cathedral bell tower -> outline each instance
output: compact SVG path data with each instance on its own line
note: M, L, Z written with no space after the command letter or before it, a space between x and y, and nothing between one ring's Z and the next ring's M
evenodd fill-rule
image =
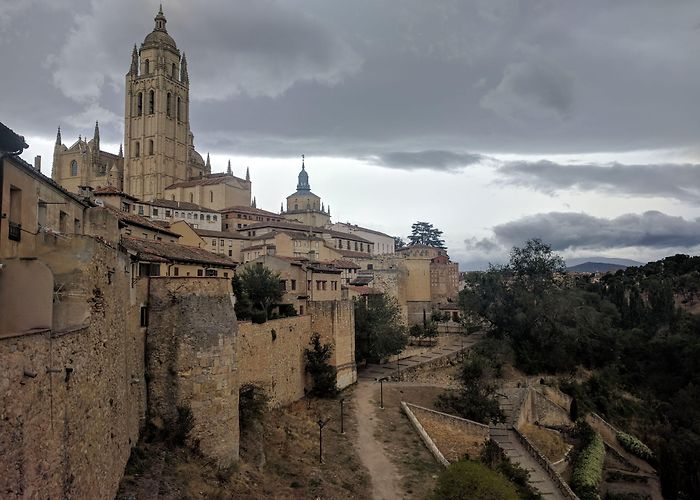
M164 198L164 189L175 182L202 176L208 172L201 156L195 152L189 122L189 80L185 55L180 53L175 42L166 29L166 20L161 7L155 18L155 29L146 36L139 49L133 48L131 65L126 77L124 158L124 191L144 201Z

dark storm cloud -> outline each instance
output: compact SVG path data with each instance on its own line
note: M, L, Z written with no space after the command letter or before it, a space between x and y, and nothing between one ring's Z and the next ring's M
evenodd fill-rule
M578 2L493 0L404 1L400 2L301 0L291 3L268 0L212 1L170 0L164 6L169 30L190 63L192 128L200 150L231 154L284 155L300 152L358 157L402 151L472 151L496 153L575 153L693 146L697 140L697 112L692 103L700 101L700 68L694 48L700 46L700 3L689 0L679 0L671 7L655 0ZM125 73L129 67L131 47L151 31L158 2L133 0L24 0L0 3L0 63L3 68L2 117L25 135L52 136L59 121L70 137L90 130L96 118L104 124L104 140L120 143Z
M700 165L659 164L655 165L637 165L615 164L607 165L585 164L562 165L548 161L530 162L518 161L508 163L498 169L505 183L526 187L551 194L562 190L573 189L584 191L601 191L617 195L649 197L665 197L700 205Z
M486 158L482 155L469 153L457 153L449 151L433 150L415 152L388 152L367 158L371 163L385 167L392 168L409 170L422 169L449 171L457 171L467 166L479 163Z
M700 219L689 220L655 211L648 211L641 214L627 214L611 219L592 216L584 213L553 212L528 216L494 227L493 231L496 241L505 247L518 246L532 238L539 238L551 245L555 251L586 249L608 249L634 247L641 247L655 249L683 247L687 248L700 245Z

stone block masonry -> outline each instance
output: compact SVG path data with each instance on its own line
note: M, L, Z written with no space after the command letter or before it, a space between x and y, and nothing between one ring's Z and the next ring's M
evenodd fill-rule
M137 441L145 413L144 348L144 331L138 327L138 303L132 306L127 258L114 248L87 237L75 237L58 243L42 259L55 277L53 328L0 339L0 498L113 498L132 447ZM76 311L80 305L86 311L77 327L65 318L62 309ZM12 286L44 286L44 281L30 281ZM2 314L13 314L3 309Z
M189 437L191 445L197 445L203 454L214 459L220 467L230 466L238 457L239 436L238 423L238 381L235 346L238 328L233 307L233 298L230 280L222 278L183 278L163 277L151 278L148 309L149 323L146 350L148 382L148 419L157 427L171 424L177 420L179 407L190 407L194 420L194 425Z

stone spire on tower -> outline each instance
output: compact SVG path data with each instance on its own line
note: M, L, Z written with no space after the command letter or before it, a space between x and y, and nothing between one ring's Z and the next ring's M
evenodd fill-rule
M62 143L61 130L59 125L58 127L56 139L56 145L61 145Z
M123 157L123 148L121 142L120 144L118 156L119 158Z
M231 161L230 159L228 160L227 173L229 175L233 175L232 172Z
M249 167L246 167L246 181L249 182L250 182L250 178Z
M163 31L167 32L165 25L167 21L163 13L162 6L162 4L160 4L159 9L159 11L156 16L154 20L155 20L155 30L159 31Z
M183 50L183 53L181 61L181 68L180 81L184 84L188 84L189 82L187 67L186 55L185 54Z
M252 206L251 204L252 208L257 208L256 203L256 197L253 197Z
M281 215L284 211L284 205L282 201L281 204L280 209L280 213Z
M210 172L211 170L211 165L209 152L208 154L207 152L206 167Z
M302 169L298 176L298 180L297 191L310 191L310 186L307 172L305 170L304 156L302 153Z
M138 68L138 53L136 44L135 43L133 48L132 55L132 59L129 74L133 76L137 76L139 71Z

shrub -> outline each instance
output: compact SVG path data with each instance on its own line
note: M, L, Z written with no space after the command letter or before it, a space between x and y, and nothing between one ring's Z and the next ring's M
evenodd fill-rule
M485 465L472 461L463 460L451 464L445 471L440 474L434 494L435 500L490 500L494 499L505 500L518 500L519 496L515 487L501 474L490 469Z
M269 402L269 398L266 394L263 389L253 384L244 384L239 389L239 424L241 429L247 428L252 421L260 417L267 407Z
M318 333L313 333L310 343L313 349L306 349L305 352L306 365L305 369L312 377L314 384L310 394L320 397L333 397L338 391L336 384L336 369L329 364L332 348L331 344L320 344L320 337Z
M589 428L578 422L577 427L577 431L582 438L582 445L576 457L571 477L571 487L581 500L599 500L598 487L602 479L604 459L605 457L605 448L603 440L597 432L589 432Z
M634 436L621 432L617 432L616 437L619 442L625 450L645 460L650 461L654 460L654 455L651 449Z

